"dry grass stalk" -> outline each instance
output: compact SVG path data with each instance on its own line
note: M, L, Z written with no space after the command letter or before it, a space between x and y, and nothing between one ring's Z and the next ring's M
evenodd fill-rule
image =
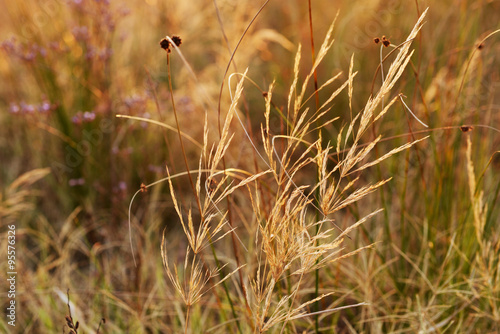
M198 302L208 290L221 283L240 268L208 287L210 281L218 276L223 267L211 270L202 268L204 247L224 238L228 233L236 233L234 228L222 233L227 224L223 200L243 189L258 189L257 184L267 173L272 173L275 185L268 184L274 195L269 211L263 212L258 191L249 194L254 214L259 220L255 238L258 264L248 297L252 326L257 332L264 332L281 323L284 327L290 320L302 318L307 315L305 308L331 294L325 294L304 302L300 293L304 279L307 275L335 261L354 255L371 246L365 246L343 254L343 240L348 234L381 210L368 214L335 237L336 223L328 216L357 202L390 180L384 180L371 185L356 187L357 178L345 182L348 175L358 173L415 144L417 140L394 149L377 159L354 168L366 159L380 140L380 136L363 147L360 143L362 136L371 124L381 118L395 101L397 96L380 112L375 112L402 74L411 57L410 44L422 26L424 12L396 56L378 93L369 99L363 111L350 119L344 140L340 131L337 143L324 145L321 133L312 143L308 139L311 135L337 119L329 116L330 103L348 87L349 106L352 110L353 81L356 74L353 70L353 57L350 64L348 77L313 114L306 104L310 98L305 99L308 84L316 69L333 44L332 34L334 23L330 27L313 66L298 90L301 46L295 56L294 77L288 97L287 135L273 135L270 126L274 82L270 85L265 97L265 122L261 127L263 146L267 158L264 162L268 169L254 173L234 169L218 170L232 143L231 124L235 115L239 118L237 107L243 91L243 83L246 79L247 71L242 74L224 120L218 143L210 146L208 142L208 121L205 115L204 141L199 163L195 189L197 198L203 199L200 222L195 224L190 208L186 214L178 202L172 181L173 176L169 174L167 178L173 203L188 243L183 270L184 274L180 273L175 265L172 271L169 264L164 234L162 245L162 258L169 279L187 307L185 324L187 332L190 307ZM318 171L319 180L313 187L299 184L300 177L309 166ZM340 157L341 143L346 146L352 134L353 141L344 158ZM331 168L327 167L334 149L341 159ZM321 86L319 90L326 89L339 78L340 73ZM275 291L284 284L288 286L288 293L275 296ZM321 214L320 220L315 219L309 212L312 208ZM232 170L239 174L241 181L235 185ZM279 153L275 143L277 139L285 144ZM203 173L207 175L203 193L201 185ZM319 199L312 194L318 189Z

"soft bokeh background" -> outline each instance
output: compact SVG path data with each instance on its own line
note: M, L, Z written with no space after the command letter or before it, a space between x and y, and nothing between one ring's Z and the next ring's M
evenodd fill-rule
M0 318L0 331L43 333L61 331L68 311L66 291L70 289L71 311L84 332L95 332L101 318L107 319L100 332L161 333L183 331L179 299L166 277L160 254L161 233L167 229L169 254L182 264L186 244L165 183L140 194L132 205L132 227L138 266L133 265L127 224L130 199L141 186L166 176L165 164L174 174L185 170L176 133L148 123L114 117L119 114L149 118L175 126L167 80L166 53L158 45L163 36L180 35L183 42L180 48L196 79L175 52L171 54L173 90L182 130L201 143L206 110L211 140L217 140L217 108L220 87L231 53L262 3L255 1L218 0L172 1L41 0L13 1L1 0L0 29L0 167L1 272L6 273L7 225L16 224L17 311L16 328L8 327L5 315ZM370 306L345 310L322 318L323 332L340 333L435 332L492 333L500 331L499 215L500 163L497 153L500 142L500 37L494 34L477 50L480 40L500 27L500 1L311 1L316 52L335 17L334 46L317 71L320 85L342 70L345 81L352 53L357 74L354 84L353 112L360 112L373 88L380 87L379 48L372 39L384 35L395 45L403 42L423 10L431 7L421 33L414 43L415 54L395 92L404 94L406 103L430 128L429 139L362 174L362 181L368 183L392 177L392 181L364 200L334 217L343 228L380 207L386 210L357 230L346 247L353 249L375 242L374 248L329 266L321 281L321 289L337 292L326 302L338 306L369 301ZM262 93L276 79L273 101L279 108L286 106L297 46L302 43L301 75L307 73L312 65L307 0L270 1L242 40L229 73L249 70L248 75L261 89L246 83L242 115L247 115L247 128L259 134L264 108ZM377 133L388 139L376 147L378 156L414 138L421 138L423 127L397 103L365 139L369 143ZM251 170L254 165L253 152L238 124L234 124L235 139L227 154L227 165ZM221 307L208 295L192 316L192 332L225 332L236 327L220 327L210 312ZM332 117L341 117L323 135L335 143L339 129L351 120L346 93L333 104ZM472 139L472 155L477 183L475 202L471 199L465 152L467 135ZM252 223L251 205L239 196L234 200L241 213L239 228ZM174 184L187 208L192 199L187 178ZM222 258L234 270L230 242L222 241L216 246ZM484 211L484 230L477 236L472 201ZM198 165L199 147L187 141L187 156L194 169ZM221 102L223 111L230 105L226 83ZM475 129L464 134L457 126L473 123ZM272 125L278 133L282 125L276 117ZM1 296L9 289L2 279ZM302 330L313 332L306 324Z

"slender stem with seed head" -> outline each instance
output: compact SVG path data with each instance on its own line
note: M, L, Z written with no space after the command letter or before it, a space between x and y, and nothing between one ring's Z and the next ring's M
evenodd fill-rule
M181 134L180 127L174 101L172 83L171 77L170 60L170 55L171 54L167 53L167 65L168 79L171 101L175 118L177 130L178 135L181 147L182 153L183 158L188 176L197 204L200 215L203 215L202 206L193 181L191 175L184 146Z

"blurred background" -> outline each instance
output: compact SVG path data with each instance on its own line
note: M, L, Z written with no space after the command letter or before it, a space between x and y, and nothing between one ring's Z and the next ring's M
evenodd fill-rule
M133 264L127 223L130 200L142 183L149 184L166 176L166 164L174 175L185 170L176 133L150 123L115 117L119 115L138 116L175 126L168 86L166 54L158 42L168 34L182 37L180 50L191 68L187 67L175 51L171 54L172 88L182 130L201 143L206 112L212 141L217 139L217 108L219 92L232 51L261 5L259 1L55 0L2 1L0 17L0 176L1 262L7 258L7 225L16 224L17 308L16 329L9 327L5 316L0 317L0 330L15 333L46 333L60 331L68 313L67 294L69 288L72 317L79 321L83 332L95 332L102 317L107 320L100 332L162 333L183 331L176 314L177 298L165 276L160 253L162 230L169 232L169 252L182 263L186 242L182 233L165 183L139 194L131 206L133 237L138 266ZM492 333L500 330L499 222L500 159L498 154L500 139L500 37L496 33L481 44L482 40L500 27L500 1L331 1L311 0L316 53L331 23L335 20L333 47L318 69L319 85L340 72L345 81L353 53L355 77L352 111L362 110L371 92L380 87L380 47L372 39L385 36L395 45L402 43L425 8L430 7L423 29L413 44L414 56L394 92L406 95L405 102L428 127L429 139L362 174L365 183L393 177L392 181L358 205L354 205L334 218L343 228L380 207L386 210L359 229L348 247L355 248L375 242L374 248L331 266L322 283L340 303L371 302L370 307L339 312L324 319L325 332L339 333L436 332ZM241 112L258 141L265 105L262 94L275 79L274 104L285 109L298 45L302 44L301 81L311 68L311 46L307 0L270 1L243 38L228 72L247 72L258 87L246 83ZM380 133L386 140L376 146L379 155L421 136L424 129L398 102L365 139L367 143ZM234 124L235 139L227 153L227 165L243 168L254 167L253 150L238 125ZM332 109L332 117L341 117L323 135L335 142L340 128L351 120L347 94L340 95ZM466 136L472 139L472 155L477 185L471 196L466 157ZM214 318L197 317L200 332L222 332ZM174 183L187 208L193 199L186 178ZM186 153L193 168L198 167L199 146L187 140ZM230 101L226 83L221 100L222 111L227 110ZM271 124L278 134L282 125L276 117ZM457 126L473 125L472 131L462 132ZM475 211L482 213L480 235ZM223 253L230 243L221 242L217 247ZM240 199L242 216L249 204ZM330 92L323 91L319 99L326 100ZM205 307L217 309L209 298ZM2 295L9 289L1 280Z

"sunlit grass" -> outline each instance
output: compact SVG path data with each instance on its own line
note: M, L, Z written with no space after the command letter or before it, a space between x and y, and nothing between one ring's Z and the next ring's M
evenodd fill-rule
M1 28L0 143L0 218L3 226L16 224L18 325L12 329L2 315L0 332L64 332L70 331L67 315L79 323L78 332L130 333L258 333L492 333L500 331L498 234L500 75L498 53L499 6L494 2L465 1L433 3L422 21L418 21L425 9L421 2L344 2L311 1L289 2L270 1L266 6L252 1L56 1L5 2ZM157 43L166 36L180 36L183 42L166 53ZM0 243L2 262L6 257L6 230L2 229ZM388 48L373 40L385 36ZM313 18L314 56L309 14Z

